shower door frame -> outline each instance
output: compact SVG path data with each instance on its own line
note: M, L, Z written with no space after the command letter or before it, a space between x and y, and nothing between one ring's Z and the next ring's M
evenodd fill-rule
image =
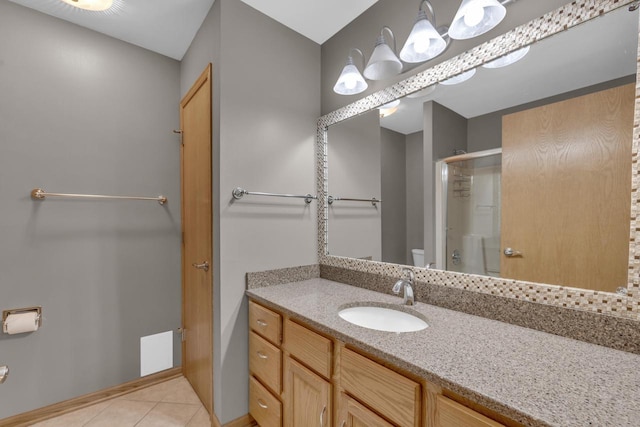
M435 268L441 270L446 270L447 256L447 207L448 185L448 165L455 162L471 160L502 154L502 148L497 148L453 156L436 161L435 176L435 199L436 203L435 210Z

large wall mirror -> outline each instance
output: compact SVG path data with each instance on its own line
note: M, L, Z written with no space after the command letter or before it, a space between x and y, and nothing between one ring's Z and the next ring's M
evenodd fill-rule
M473 281L480 292L508 285L511 291L500 294L517 297L544 292L554 301L577 295L571 306L637 318L638 289L634 284L634 242L636 230L629 225L638 202L632 198L632 177L638 172L633 158L639 11L622 5L632 2L575 2L466 53L321 118L319 125L319 178L324 208L319 216L321 262L368 271L386 269L393 274L393 265L412 265L426 278L437 278L444 284ZM520 59L505 67L495 62L507 53ZM540 35L542 22L556 29ZM458 272L486 277L477 281ZM558 17L572 17L573 22L558 22Z

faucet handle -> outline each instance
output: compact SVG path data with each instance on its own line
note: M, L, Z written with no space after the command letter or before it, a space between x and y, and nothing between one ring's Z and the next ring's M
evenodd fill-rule
M402 269L402 275L403 279L408 273L409 282L412 283L413 283L415 277L414 273L411 268L406 268L406 267Z
M404 280L400 279L402 280L398 280L394 285L392 289L392 292L396 294L399 294L400 291Z

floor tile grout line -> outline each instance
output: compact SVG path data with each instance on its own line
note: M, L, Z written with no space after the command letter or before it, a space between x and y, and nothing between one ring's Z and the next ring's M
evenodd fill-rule
M132 426L134 427L138 426L149 414L152 410L158 406L160 402L155 402L155 405L153 405L139 420Z
M112 398L105 401L110 402L105 407L92 417L88 420L82 424L83 427L87 425L93 420L105 411L114 404L117 400ZM99 404L98 402L97 404L91 405L84 408L83 409L89 408L92 406ZM78 411L73 411L76 412Z
M203 408L205 407L201 404L196 406L198 406L198 407L192 416L184 425L186 427L187 427L200 411L201 408ZM197 405L192 405L195 406Z

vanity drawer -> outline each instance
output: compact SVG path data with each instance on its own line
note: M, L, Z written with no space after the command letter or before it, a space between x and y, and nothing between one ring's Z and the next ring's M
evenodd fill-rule
M351 395L368 406L374 409L382 415L400 427L418 426L420 421L420 410L421 388L419 384L353 351L345 348L341 353L341 372L340 378L342 387Z
M276 394L280 394L282 382L282 361L281 350L269 343L254 332L250 332L249 349L249 366L250 372L258 378L269 388Z
M328 380L331 375L332 353L332 341L288 319L286 319L284 327L284 342L283 346L290 354Z
M250 377L250 394L249 411L251 415L261 427L282 427L282 403L275 397L261 384L253 377Z
M281 344L282 330L282 321L280 315L250 300L249 305L249 318L250 328L277 346Z
M436 427L458 427L462 426L469 427L504 427L504 425L488 418L483 415L444 396L438 394L436 402Z

